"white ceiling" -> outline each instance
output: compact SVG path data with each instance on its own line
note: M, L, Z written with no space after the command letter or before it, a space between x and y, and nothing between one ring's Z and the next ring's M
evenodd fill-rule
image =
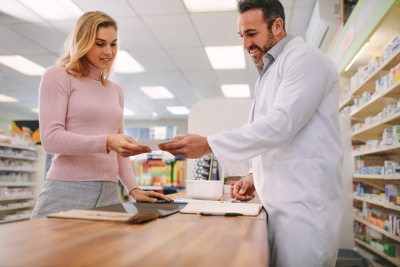
M126 50L146 69L146 73L134 74L115 74L112 79L123 87L125 94L125 106L135 112L135 116L125 119L130 120L143 120L152 119L152 112L157 111L159 119L186 118L188 116L175 116L166 110L166 106L177 105L190 107L200 99L219 98L224 97L220 88L220 84L248 83L252 89L252 96L258 74L250 58L246 53L246 70L213 70L204 50L204 46L222 46L241 45L241 41L237 33L236 25L237 11L223 12L189 13L181 0L98 0L71 0L84 11L103 11L115 19L119 24L118 38L122 49ZM16 0L0 0L0 8L6 6L8 13L0 12L0 55L19 54L47 68L54 64L66 38L73 28L75 21L64 21L50 22L43 19L22 5ZM6 67L0 64L0 93L19 99L19 103L0 103L2 113L0 118L8 118L3 111L5 107L14 107L20 111L26 109L26 119L35 119L38 115L27 111L31 108L37 108L40 77L29 77ZM294 36L304 36L315 0L281 0L286 12L286 31ZM140 86L160 86L165 86L175 95L175 99L156 100L150 98L139 89ZM25 14L19 18L9 14L12 9L22 10Z

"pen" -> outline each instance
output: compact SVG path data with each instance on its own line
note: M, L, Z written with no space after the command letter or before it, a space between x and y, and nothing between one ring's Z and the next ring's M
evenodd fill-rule
M205 213L201 212L203 213L197 213L203 216L225 216L230 217L243 216L243 214L237 213Z

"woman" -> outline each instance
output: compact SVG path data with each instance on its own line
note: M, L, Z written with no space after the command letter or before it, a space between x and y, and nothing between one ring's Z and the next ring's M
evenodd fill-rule
M136 141L132 137L124 135L123 117L124 103L124 97L122 88L109 80L117 50L117 24L112 18L101 12L88 12L79 19L65 44L63 53L57 61L57 65L48 68L42 78L39 95L39 109L40 131L42 144L46 152L56 154L49 171L37 204L33 212L32 219L43 217L49 214L72 209L87 209L110 205L118 203L117 175L132 197L138 201L157 202L156 196L169 202L173 200L164 195L153 192L141 192L134 176L130 161L127 157L152 151L148 147L138 146Z

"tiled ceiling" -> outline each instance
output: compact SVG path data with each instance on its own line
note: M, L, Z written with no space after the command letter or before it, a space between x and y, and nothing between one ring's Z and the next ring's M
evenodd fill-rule
M125 106L137 114L126 120L143 120L152 119L152 113L157 111L159 119L182 119L188 116L176 116L166 110L166 106L180 105L190 107L198 101L203 99L224 97L220 88L220 84L248 83L253 90L258 74L250 58L246 53L246 70L214 70L211 66L203 46L224 46L241 45L241 41L237 33L236 25L237 11L219 12L189 13L182 0L98 0L71 0L83 11L102 11L113 17L119 24L118 38L122 49L126 50L146 69L146 73L132 74L115 74L112 79L123 87L125 94ZM21 55L47 68L54 64L66 38L73 28L75 21L47 21L24 6L17 0L0 0L0 55ZM26 119L34 119L38 116L28 110L37 107L40 77L28 77L0 64L0 93L19 99L18 103L0 103L0 118L4 117L5 108L26 110ZM304 37L315 0L282 0L286 14L286 28L288 33ZM176 99L151 99L138 88L142 86L166 86L174 95ZM18 10L21 16L13 16L12 10Z

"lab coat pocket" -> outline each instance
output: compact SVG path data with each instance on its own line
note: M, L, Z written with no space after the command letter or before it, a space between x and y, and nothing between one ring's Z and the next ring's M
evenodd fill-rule
M274 161L274 173L276 188L276 202L295 202L304 201L317 202L321 201L321 178L318 160L308 159L302 160Z

